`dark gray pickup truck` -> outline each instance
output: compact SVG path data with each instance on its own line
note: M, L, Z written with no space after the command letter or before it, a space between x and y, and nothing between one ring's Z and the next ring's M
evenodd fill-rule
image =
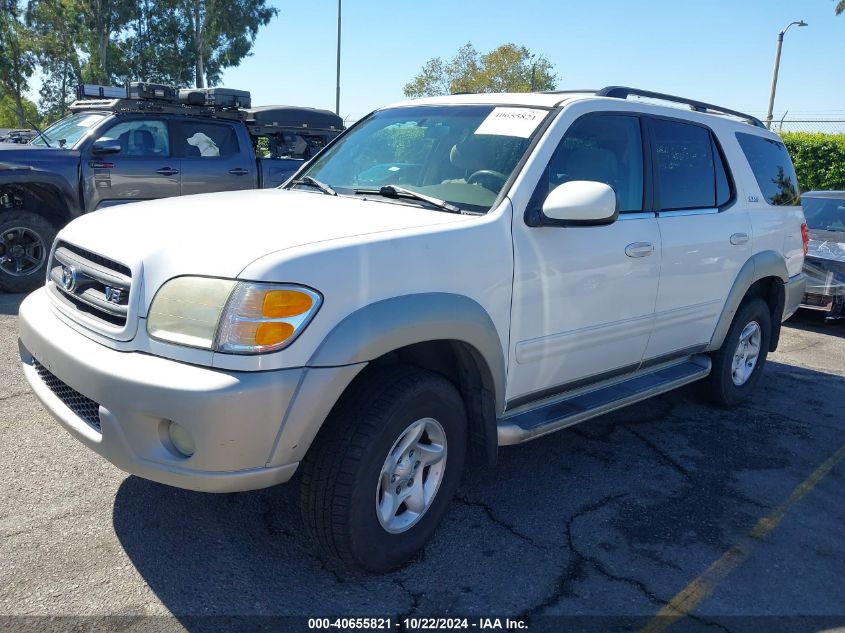
M130 98L124 99L87 99L74 102L71 115L55 123L28 144L0 144L0 291L25 292L43 283L46 260L57 230L80 214L123 203L174 196L233 190L277 187L343 129L342 119L329 111L273 105L257 109L201 107L185 104Z

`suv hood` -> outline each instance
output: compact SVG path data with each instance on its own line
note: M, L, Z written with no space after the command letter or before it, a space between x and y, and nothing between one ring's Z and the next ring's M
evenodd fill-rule
M147 300L163 282L175 276L196 275L236 278L252 261L275 252L315 243L403 229L466 222L468 217L414 206L348 197L335 197L318 193L278 190L252 190L190 196L127 204L87 214L75 220L59 233L59 239L127 265L135 278L142 269Z

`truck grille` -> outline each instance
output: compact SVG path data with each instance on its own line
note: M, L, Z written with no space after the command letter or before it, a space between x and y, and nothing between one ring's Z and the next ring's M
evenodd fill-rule
M99 415L99 404L76 391L53 374L33 358L33 365L40 378L45 384L70 410L97 431L101 433L101 425Z
M113 326L122 327L126 325L131 285L131 271L127 266L67 243L61 241L55 249L50 269L50 279L53 283L54 293L58 299L77 310Z

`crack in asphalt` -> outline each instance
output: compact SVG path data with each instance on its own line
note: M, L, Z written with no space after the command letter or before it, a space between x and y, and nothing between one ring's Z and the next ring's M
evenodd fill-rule
M455 496L454 501L470 507L474 507L482 509L485 513L490 521L504 529L514 536L538 549L542 549L541 545L537 543L530 537L522 533L513 526L499 518L492 507L486 503L481 501L471 500L463 496Z
M410 617L413 613L418 612L420 608L421 600L425 594L424 592L415 592L411 590L405 585L405 581L399 578L393 580L394 584L407 594L411 601L410 607L405 611L397 615L400 631L406 631L410 630L405 627L404 620Z
M4 396L0 396L0 402L5 401L11 400L23 396L30 395L33 393L29 390L24 390L26 391L16 392Z
M649 439L628 426L623 424L623 428L633 435L654 452L660 460L671 467L681 475L691 484L695 481L689 471L661 448Z
M569 594L571 583L586 577L585 567L589 565L601 575L613 581L622 582L635 588L656 605L662 606L668 603L656 595L640 580L615 574L608 570L602 562L595 557L584 553L576 546L573 534L573 526L575 521L612 503L627 496L626 492L607 496L593 503L583 506L569 518L566 524L566 537L568 548L576 559L569 563L558 579L556 589L540 603L524 610L518 617L529 620L534 616L540 615L542 611L557 604L564 597Z

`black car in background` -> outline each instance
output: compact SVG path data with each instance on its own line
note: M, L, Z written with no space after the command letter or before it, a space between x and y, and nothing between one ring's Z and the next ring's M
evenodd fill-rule
M845 318L845 191L812 191L802 194L801 200L810 234L810 240L804 266L807 282L806 290L801 307L824 312L827 318Z

